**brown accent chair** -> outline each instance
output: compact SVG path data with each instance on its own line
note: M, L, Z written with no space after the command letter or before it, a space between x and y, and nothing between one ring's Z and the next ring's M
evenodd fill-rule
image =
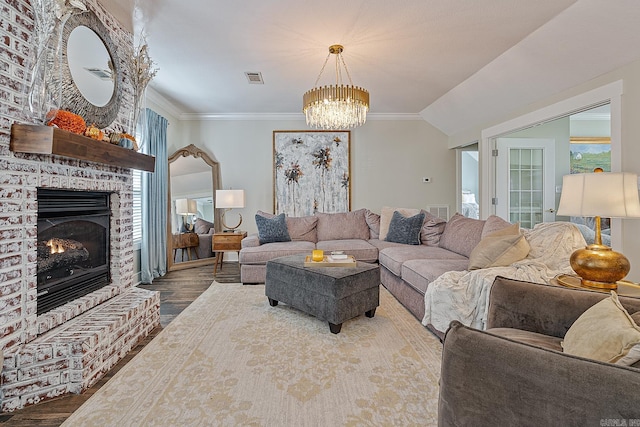
M563 353L560 343L568 329L584 311L610 295L606 293L538 284L497 277L491 288L486 331L469 328L456 321L452 323L445 336L441 371L438 426L478 426L501 425L536 426L551 425L574 426L627 425L631 422L640 422L640 361L629 367L592 360ZM640 320L640 298L618 297L637 324Z

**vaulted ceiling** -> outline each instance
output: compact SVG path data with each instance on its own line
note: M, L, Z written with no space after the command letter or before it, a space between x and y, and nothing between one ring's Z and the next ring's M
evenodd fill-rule
M220 116L249 117L301 117L302 94L313 86L331 45L338 43L346 47L343 55L355 85L368 89L371 94L371 117L402 116L423 118L447 134L453 134L588 80L640 58L640 3L636 0L384 0L302 0L246 1L196 0L132 0L103 0L106 8L125 19L135 10L131 26L136 37L143 33L159 71L150 86L179 109L181 118ZM244 72L260 72L265 84L249 84ZM335 83L334 71L328 65L319 84Z

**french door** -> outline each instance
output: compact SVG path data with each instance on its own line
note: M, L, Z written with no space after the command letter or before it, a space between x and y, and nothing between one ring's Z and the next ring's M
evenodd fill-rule
M513 223L519 222L522 228L532 228L540 222L550 222L555 220L555 140L551 139L529 138L498 138L496 145L497 149L496 166L496 193L495 206L497 215Z

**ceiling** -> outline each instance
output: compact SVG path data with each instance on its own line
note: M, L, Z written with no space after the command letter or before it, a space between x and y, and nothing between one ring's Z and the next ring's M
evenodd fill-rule
M449 135L481 123L617 68L640 57L640 30L640 3L636 0L443 0L315 0L247 0L240 2L213 0L104 0L104 6L132 28L135 36L145 34L151 57L160 69L150 86L172 104L181 119L222 117L264 117L301 118L302 93L312 88L327 55L329 45L339 43L345 46L343 55L355 85L365 87L371 94L370 119L393 117L422 118ZM249 84L244 72L261 72L265 84ZM334 84L335 76L328 64L319 84Z

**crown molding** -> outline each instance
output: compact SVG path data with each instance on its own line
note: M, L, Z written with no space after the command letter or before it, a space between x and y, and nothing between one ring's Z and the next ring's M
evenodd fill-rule
M302 112L296 113L186 113L166 98L159 92L152 87L148 86L145 93L148 100L156 104L166 110L180 121L300 121L304 120L304 115ZM426 121L419 113L370 113L366 116L368 121Z
M179 120L190 121L217 121L215 120L238 121L257 121L262 120L266 121L277 120L304 120L304 115L301 113L184 113L179 116Z
M181 115L186 114L174 104L168 100L160 93L150 86L148 86L145 91L146 100L150 101L156 104L167 111L173 116L181 120Z
M304 115L301 113L183 113L178 116L179 120L190 121L207 121L224 120L231 121L235 120L258 121L263 120L267 121L288 120L304 120ZM423 117L419 114L407 113L372 113L367 115L367 121L424 121Z

